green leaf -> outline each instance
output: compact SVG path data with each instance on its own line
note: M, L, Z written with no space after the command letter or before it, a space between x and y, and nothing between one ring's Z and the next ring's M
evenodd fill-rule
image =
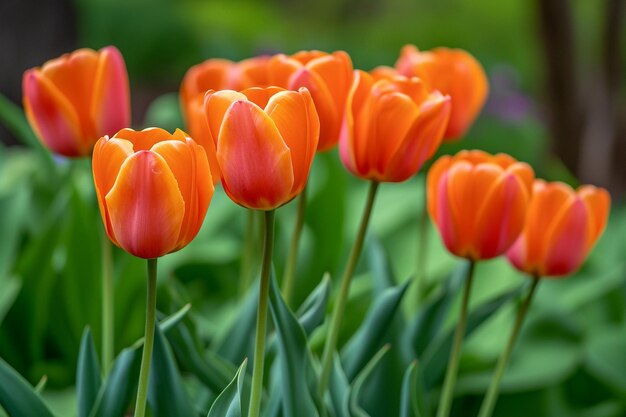
M586 353L585 364L590 373L613 389L621 396L626 397L626 361L624 358L624 352L626 352L626 325L608 327L602 332L596 331L589 339L586 346Z
M0 404L11 417L53 417L52 413L46 406L41 398L31 386L12 368L7 364L4 360L0 359Z
M375 354L356 377L350 391L350 398L349 402L351 414L352 417L370 417L358 404L360 396L361 390L368 378L381 360L390 349L390 345L385 345Z
M292 312L283 300L272 273L270 289L270 308L276 330L279 349L278 361L280 369L280 380L277 385L282 389L283 409L283 417L318 417L319 415L314 398L315 386L315 375L312 364L312 357L309 349L305 332Z
M386 289L376 298L365 319L357 332L350 340L343 349L341 357L349 380L353 379L366 363L385 342L385 337L399 308L403 297L409 285L410 281L399 286Z
M249 391L245 383L245 375L247 363L247 358L241 365L233 379L219 395L211 407L207 417L246 417L249 405Z
M452 345L454 328L452 328L441 334L429 344L422 357L421 361L424 371L424 376L426 387L431 387L438 381L440 381L446 368ZM501 295L493 298L473 309L468 316L465 337L466 338L497 311L503 306L513 299L517 297L521 291L521 286Z
M299 308L296 314L301 325L308 336L324 321L327 304L330 296L331 286L330 274L325 273L320 283L306 299Z
M1 324L5 316L13 304L18 295L21 288L21 283L19 279L12 277L3 279L0 283L2 290L0 293L0 324Z
M368 240L366 251L367 255L366 259L368 263L376 293L380 293L385 289L396 285L388 258L384 248L379 240L373 237Z
M253 337L255 330L256 318L258 299L258 290L257 286L253 285L248 292L240 304L240 309L237 315L237 319L234 320L229 331L219 345L217 351L218 355L228 360L232 363L240 363L247 357L252 357L253 353Z
M127 409L136 392L137 383L139 375L140 357L140 350L136 348L126 348L120 354L115 361L110 373L101 387L96 404L89 417L124 417Z
M184 389L183 384L170 347L159 326L155 326L155 335L153 355L150 374L150 378L148 390L148 401L153 412L153 417L190 417L195 416L195 412L190 405L191 403Z
M401 392L400 417L422 417L417 403L418 394L417 383L417 362L413 361L407 369L403 377Z
M344 371L338 354L335 354L333 360L333 370L332 368L329 384L329 391L331 403L336 417L350 417L349 404L349 399L350 387L348 379Z
M97 400L99 390L102 384L100 369L90 328L86 328L82 336L78 360L76 382L78 410L78 417L89 417L90 414Z

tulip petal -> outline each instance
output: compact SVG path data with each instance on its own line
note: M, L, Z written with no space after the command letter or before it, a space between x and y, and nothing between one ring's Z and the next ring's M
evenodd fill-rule
M420 169L424 162L432 156L438 148L441 142L446 126L450 110L450 101L448 96L444 97L438 94L427 105L421 112L414 122L404 139L391 158L390 162L387 163L388 181L404 181L413 175Z
M94 89L90 107L92 118L95 122L96 136L111 135L130 125L130 98L128 81L125 63L121 54L117 48L110 46L100 50L93 89Z
M232 84L232 88L236 90L242 90L251 87L264 87L270 84L268 80L269 76L268 66L269 56L258 56L240 61L236 66L237 70L235 71L236 79L231 79Z
M217 141L219 137L222 123L225 115L231 104L238 100L246 100L247 98L244 94L230 90L223 90L215 92L210 91L205 95L204 104L205 112L209 130L217 149Z
M433 221L438 222L437 212L438 214L437 204L439 197L440 181L445 172L447 171L451 164L453 159L449 155L444 155L435 162L428 172L427 177L427 197L428 211Z
M206 117L204 105L204 95L198 95L195 99L188 103L187 129L189 130L191 137L196 143L204 148L209 163L211 175L214 185L221 180L221 174L217 160L216 153L215 142L210 131Z
M172 140L161 142L152 147L152 151L163 157L174 176L185 204L185 211L176 249L180 249L189 243L197 234L208 209L209 203L214 190L209 167L204 150L189 138L185 142Z
M23 82L24 105L27 118L41 141L54 152L69 157L75 157L83 155L87 152L81 139L82 134L79 117L71 103L47 77L37 70L30 70L25 72Z
M299 92L286 91L275 94L270 100L265 111L274 122L283 139L290 151L293 168L294 184L292 191L294 195L298 194L306 183L312 161L316 151L320 132L320 124L313 101L308 91L303 89Z
M136 153L127 159L122 166L114 186L106 197L113 233L119 245L124 249L135 256L148 259L163 256L176 248L185 210L185 204L175 177L163 157L151 151L144 150Z
M217 158L222 170L222 182L225 190L234 201L248 208L267 210L272 209L286 202L294 183L294 176L290 152L274 123L264 111L254 104L247 101L239 100L233 103L226 112L219 136L217 148Z
M588 243L588 249L590 249L601 234L603 232L607 222L611 201L610 195L606 190L592 186L587 185L581 187L577 192L586 204L591 215L590 217L593 227L593 232L590 240Z
M252 102L262 109L266 107L271 97L280 92L286 90L280 87L273 86L264 88L258 87L252 87L241 91L241 93L247 97L248 101Z
M541 271L545 276L559 276L569 274L578 269L586 257L589 239L593 232L590 220L591 214L583 200L577 196L572 196L569 203L564 205L554 222L551 229L547 231L546 255L543 263L545 270Z
M132 143L134 151L149 150L156 144L160 142L173 139L171 134L165 130L160 128L149 128L138 131L128 128L121 130L115 134L114 138L124 139Z
M269 84L278 86L284 88L289 88L289 81L293 73L294 73L304 65L298 61L283 54L276 54L269 60L268 64Z

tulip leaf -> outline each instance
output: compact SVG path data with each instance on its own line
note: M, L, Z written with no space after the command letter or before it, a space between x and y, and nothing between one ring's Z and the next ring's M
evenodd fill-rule
M141 351L137 348L125 348L118 356L113 364L111 371L101 387L98 396L95 407L92 410L90 417L124 417L127 409L136 392L137 383L139 375L140 357Z
M426 387L431 387L438 381L440 381L446 368L451 350L454 333L454 327L442 333L428 345L424 352L421 361L424 371L424 380ZM473 309L468 315L465 334L465 338L480 326L498 310L520 294L522 286L506 292L487 301Z
M190 417L195 416L195 412L191 406L183 385L171 348L159 326L155 326L155 334L153 354L148 391L148 401L152 410L154 417L169 417L173 416L182 417Z
M245 383L246 368L247 364L247 358L237 371L233 379L219 395L212 405L207 417L246 417L248 412L249 402L248 396L249 392Z
M331 374L329 382L329 391L331 403L334 409L334 415L337 417L350 417L349 402L350 387L348 379L343 369L339 355L335 354L333 362L333 369L331 370Z
M364 411L358 403L363 386L378 364L389 350L391 345L384 345L369 361L363 368L355 378L349 393L350 398L349 403L350 412L352 417L369 417L368 413Z
M401 302L410 282L410 280L399 286L386 289L376 298L361 326L357 332L349 341L344 348L341 355L345 370L349 380L354 379L356 375L376 352L385 342L385 337L399 309Z
M217 350L218 355L228 360L232 363L240 363L247 357L252 357L254 339L250 336L255 334L255 330L258 299L258 285L252 285L245 297L240 304L240 310L237 315L237 318L232 323L229 331L221 342Z
M86 328L83 333L81 340L77 369L76 383L78 410L78 417L88 417L96 402L102 381L96 352L90 328Z
M626 396L626 362L624 359L624 353L626 350L626 326L622 325L618 327L612 326L605 330L590 337L586 347L586 366L590 373L613 389L622 396Z
M391 268L388 261L388 257L380 241L373 237L368 240L367 251L367 260L374 284L375 293L379 293L388 288L396 285Z
M407 369L403 377L401 392L400 417L421 417L422 415L420 412L418 404L418 390L417 383L418 371L417 362L413 361Z
M4 360L0 359L0 406L5 409L9 416L22 417L53 417L52 413L47 407L39 395L28 382L21 377L16 371L7 364Z
M322 278L320 283L311 293L301 305L296 314L301 325L307 335L309 335L324 321L327 304L330 296L331 288L331 283L330 276L327 272Z
M276 330L279 352L277 359L280 370L280 381L278 385L282 388L283 411L283 417L319 417L314 395L315 391L315 374L312 363L312 357L304 330L294 315L284 301L276 284L272 273L270 289L270 309Z

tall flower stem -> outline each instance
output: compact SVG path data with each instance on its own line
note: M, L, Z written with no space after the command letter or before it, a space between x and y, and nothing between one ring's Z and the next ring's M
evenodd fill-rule
M498 361L495 373L491 382L487 393L483 402L479 413L479 417L487 417L491 416L499 395L500 383L511 355L513 349L536 290L541 277L534 276L530 289L518 311L514 325L505 349Z
M271 262L272 258L274 234L274 210L264 211L264 228L263 255L261 268L259 300L257 314L256 333L251 391L249 410L248 417L258 417L260 413L263 381L263 377L265 350L265 346L267 327L267 313L270 279Z
M468 309L469 301L475 266L475 261L470 261L469 267L465 284L460 315L455 332L452 349L450 356L438 409L437 417L448 417L450 413L457 376L461 350L467 322Z
M300 237L304 222L306 207L306 198L307 188L305 187L298 198L297 215L293 231L292 237L283 280L283 294L286 304L290 305L292 301L294 285L295 283L295 272L297 264L298 254L298 249Z
M426 191L426 187L425 185L422 206L423 209L419 217L417 254L416 259L417 260L415 281L415 291L418 304L423 296L422 292L425 280L427 263L428 258L427 254L428 250L428 243L429 231L427 202Z
M147 259L148 284L147 290L145 334L140 372L139 384L134 417L144 417L146 409L149 375L152 357L155 328L156 302L157 286L157 259Z
M245 295L252 281L256 246L257 241L256 224L256 212L252 210L246 210L247 212L246 225L244 237L244 249L242 254L239 292L242 297Z
M112 245L104 231L102 242L102 335L102 361L103 371L106 377L110 369L113 360L114 352L114 283L112 271Z
M342 320L348 298L350 285L354 271L361 253L363 244L374 202L379 183L373 180L370 185L369 192L363 213L358 233L350 254L349 259L342 277L340 291L333 312L328 333L323 351L322 362L322 371L320 377L318 389L319 395L323 398L328 384L332 367L332 362L337 343Z

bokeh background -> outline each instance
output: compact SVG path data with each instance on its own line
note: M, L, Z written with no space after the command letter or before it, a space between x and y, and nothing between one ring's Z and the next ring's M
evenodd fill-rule
M505 380L497 416L622 416L626 415L626 214L623 199L626 182L626 3L622 0L435 0L319 0L219 1L207 0L3 0L0 4L0 280L0 355L34 385L46 374L48 381L44 395L62 416L73 416L75 362L83 326L90 325L98 341L100 330L100 221L93 193L88 161L71 162L49 156L37 143L20 113L22 71L80 47L118 46L124 56L130 77L134 127L183 127L176 92L187 68L212 56L237 60L260 54L311 49L348 51L356 68L369 69L379 65L393 65L403 44L412 43L423 49L441 46L465 48L482 62L491 83L490 97L480 117L463 141L442 147L441 154L469 147L508 153L531 164L540 177L576 184L591 183L609 188L614 204L607 232L583 269L575 277L543 283ZM241 245L245 222L245 212L217 192L199 238L185 250L161 261L159 308L166 313L191 300L193 307L191 320L199 347L219 351L242 307ZM303 301L327 270L334 278L344 265L365 197L365 186L347 174L334 151L317 157L311 175L310 200L298 273L297 301ZM359 326L380 284L366 263L381 250L397 283L407 280L416 271L418 219L423 208L423 177L422 173L407 183L384 185L375 208L370 238L351 299L344 340ZM474 416L511 323L514 304L509 302L470 336L463 354L455 413ZM116 349L128 346L141 335L143 326L144 264L116 250ZM472 301L475 306L520 286L525 280L500 259L481 264ZM426 293L435 290L457 261L445 252L432 228L428 245ZM278 212L276 267L280 277L295 213L291 204ZM400 381L387 381L389 404L367 404L372 417L397 415ZM373 380L371 390L403 364L399 354ZM409 321L420 303L411 291L403 304L403 320ZM445 325L450 327L457 312L453 309ZM385 339L394 340L393 330Z

